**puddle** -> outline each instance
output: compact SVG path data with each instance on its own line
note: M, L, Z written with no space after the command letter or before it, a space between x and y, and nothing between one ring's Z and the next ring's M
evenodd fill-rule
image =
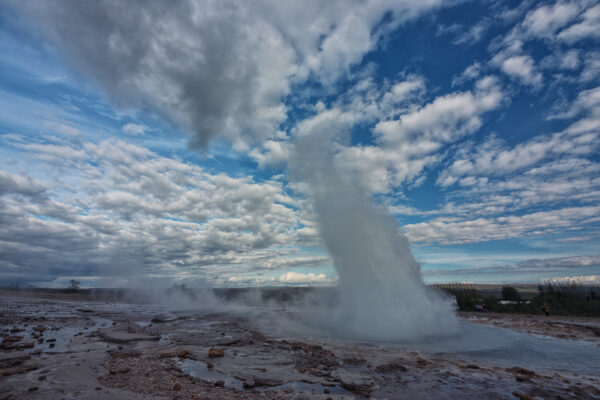
M288 382L281 385L265 388L263 390L276 391L289 391L290 389L295 392L302 393L321 394L328 393L324 391L327 389L329 394L347 394L349 395L352 394L339 386L325 386L319 383L311 383L299 381L292 382Z
M182 360L178 365L182 370L185 373L193 377L198 378L211 383L214 383L221 380L225 382L225 387L236 389L243 389L243 382L238 379L222 373L208 369L206 363L194 360Z

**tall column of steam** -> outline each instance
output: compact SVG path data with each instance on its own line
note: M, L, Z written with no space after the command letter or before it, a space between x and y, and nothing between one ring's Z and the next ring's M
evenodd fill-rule
M458 328L454 310L448 298L434 290L426 287L421 278L420 267L412 255L407 238L399 231L396 218L375 207L361 183L349 171L343 170L334 162L334 150L336 146L331 135L316 132L299 138L296 144L290 168L292 178L308 184L323 241L332 258L339 277L340 303L335 310L330 310L324 320L336 333L350 337L383 340L413 340L429 336L452 333Z

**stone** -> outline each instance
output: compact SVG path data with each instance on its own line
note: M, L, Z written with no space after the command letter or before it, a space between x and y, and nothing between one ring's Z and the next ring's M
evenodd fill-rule
M110 374L113 375L126 373L130 371L131 370L127 367L125 366L121 366L119 367L111 368L109 371Z
M177 354L177 357L181 358L185 358L186 357L190 354L188 350L182 349L184 350L180 350Z
M209 357L212 358L220 357L224 357L224 351L219 349L214 348L210 348L208 354Z
M175 383L173 387L173 390L176 391L181 391L182 389L182 388L181 384L177 383Z
M387 363L389 364L384 364L380 365L375 368L375 371L381 373L391 373L400 371L401 372L407 372L408 370L406 367L398 363Z

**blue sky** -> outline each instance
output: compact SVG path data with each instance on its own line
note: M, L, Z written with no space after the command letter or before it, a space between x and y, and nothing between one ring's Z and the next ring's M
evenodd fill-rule
M89 286L123 286L135 280L220 285L333 284L338 276L319 235L319 222L310 200L310 188L290 174L289 164L297 138L321 132L337 166L363 185L379 208L394 215L410 242L426 282L537 282L548 279L600 283L600 5L597 1L555 2L438 1L370 2L227 2L129 3L52 1L26 2L0 1L0 281L60 286L74 278Z

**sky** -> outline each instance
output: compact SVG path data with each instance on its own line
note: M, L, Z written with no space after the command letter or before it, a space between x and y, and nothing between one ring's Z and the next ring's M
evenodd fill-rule
M319 235L319 225L310 198L311 189L289 168L297 139L323 131L333 139L327 146L337 166L365 188L380 211L391 213L410 242L426 283L461 282L600 282L600 3L596 1L444 1L440 0L366 1L103 1L0 1L0 283L60 287L75 279L86 287L120 287L135 283L183 283L189 286L328 285L337 283L337 273Z

